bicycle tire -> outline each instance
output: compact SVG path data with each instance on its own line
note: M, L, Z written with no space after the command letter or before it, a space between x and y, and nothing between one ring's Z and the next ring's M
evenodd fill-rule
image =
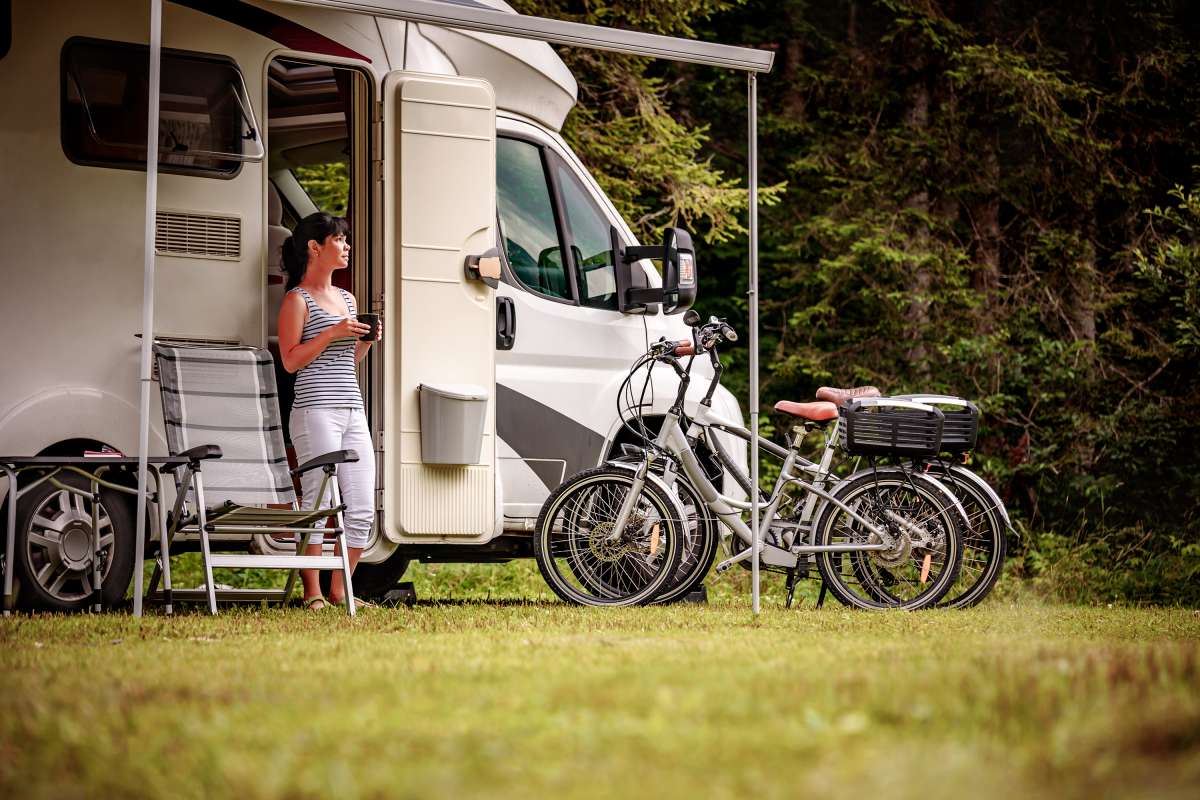
M566 602L589 606L625 606L646 604L655 600L677 571L683 548L682 522L675 503L656 482L646 481L620 540L611 543L608 539L617 510L633 484L634 476L630 471L601 466L580 472L568 479L550 495L540 511L533 541L534 556L544 580L555 594Z
M666 604L681 599L694 590L706 577L715 559L719 542L719 523L704 504L697 491L686 478L678 477L674 486L686 516L684 545L679 566L668 588L664 589L653 602L657 604Z
M870 610L890 609L917 610L934 606L950 589L957 577L962 560L962 531L957 512L930 478L916 473L892 472L879 474L867 473L838 485L832 493L836 499L895 535L899 543L912 538L895 520L899 518L934 538L933 546L898 546L893 552L864 551L840 553L821 552L816 557L818 572L834 597L845 605ZM869 543L870 534L842 509L828 502L822 509L814 527L814 543L820 545ZM908 591L901 597L895 586L905 587Z
M969 526L963 533L963 564L957 580L945 597L938 603L938 607L965 608L978 604L990 593L1001 576L1007 548L1007 516L1001 500L983 479L966 468L956 465L931 464L928 471L958 497L968 516Z

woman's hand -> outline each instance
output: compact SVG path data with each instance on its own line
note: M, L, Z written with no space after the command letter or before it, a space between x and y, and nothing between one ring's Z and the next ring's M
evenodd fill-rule
M355 355L356 361L361 361L369 351L373 344L382 340L383 326L383 318L381 314L379 318L376 335L372 340L357 342ZM369 329L369 325L364 327Z
M350 338L359 339L370 331L370 326L362 323L352 318L345 318L328 329L331 340Z

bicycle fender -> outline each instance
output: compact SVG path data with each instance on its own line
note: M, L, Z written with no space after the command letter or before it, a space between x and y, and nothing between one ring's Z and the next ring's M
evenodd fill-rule
M960 478L970 483L991 499L995 508L1000 514L1007 529L1012 530L1013 528L1008 512L1004 504L991 485L973 471L957 465L950 465L949 470L956 478Z
M970 519L958 498L944 484L924 473L912 472L899 467L889 467L869 468L860 470L848 476L827 490L831 494L835 494L838 487L843 484L873 473L903 473L909 475L913 479L925 482L941 494L955 510L958 514L964 530L970 530ZM815 510L812 518L814 522L819 519L829 501L822 499Z
M658 476L650 471L646 476L646 481L652 483L662 491L672 505L676 520L682 521L686 520L686 513L675 492ZM616 461L607 461L604 466L632 474L636 473L640 464Z

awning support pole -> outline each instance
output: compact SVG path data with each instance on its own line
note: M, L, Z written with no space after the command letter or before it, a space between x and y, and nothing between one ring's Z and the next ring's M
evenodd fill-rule
M750 415L752 436L750 441L751 509L751 527L753 534L752 580L752 597L753 613L757 615L760 610L760 569L762 542L760 526L759 463L758 437L759 433L759 405L758 284L758 225L757 188L757 102L756 73L747 72L748 104L749 214L749 269L748 292L749 296L750 354Z
M154 251L157 197L158 138L160 89L161 35L162 0L150 0L150 32L145 209L143 307L141 332L140 388L138 460L138 480L134 569L134 616L142 616L143 567L146 531L146 515L148 480L149 423L151 376L151 354L153 334L155 255Z

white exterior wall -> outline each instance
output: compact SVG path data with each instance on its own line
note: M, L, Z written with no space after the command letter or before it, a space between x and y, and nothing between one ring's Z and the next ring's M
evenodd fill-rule
M31 454L58 440L80 437L104 441L130 453L137 449L137 380L142 297L145 176L143 171L79 165L68 160L60 141L61 46L73 36L146 44L149 20L143 3L102 5L80 1L48 4L13 3L13 48L0 63L0 186L0 214L22 242L0 255L0 375L0 452ZM240 261L163 257L157 258L155 317L157 335L239 339L246 344L263 345L262 164L246 163L234 179L159 174L159 209L235 214L243 223ZM165 47L233 56L244 74L256 116L262 124L263 103L260 67L270 43L261 37L185 8L166 2L163 23ZM165 451L160 421L153 426L152 449ZM160 420L156 396L152 419Z

